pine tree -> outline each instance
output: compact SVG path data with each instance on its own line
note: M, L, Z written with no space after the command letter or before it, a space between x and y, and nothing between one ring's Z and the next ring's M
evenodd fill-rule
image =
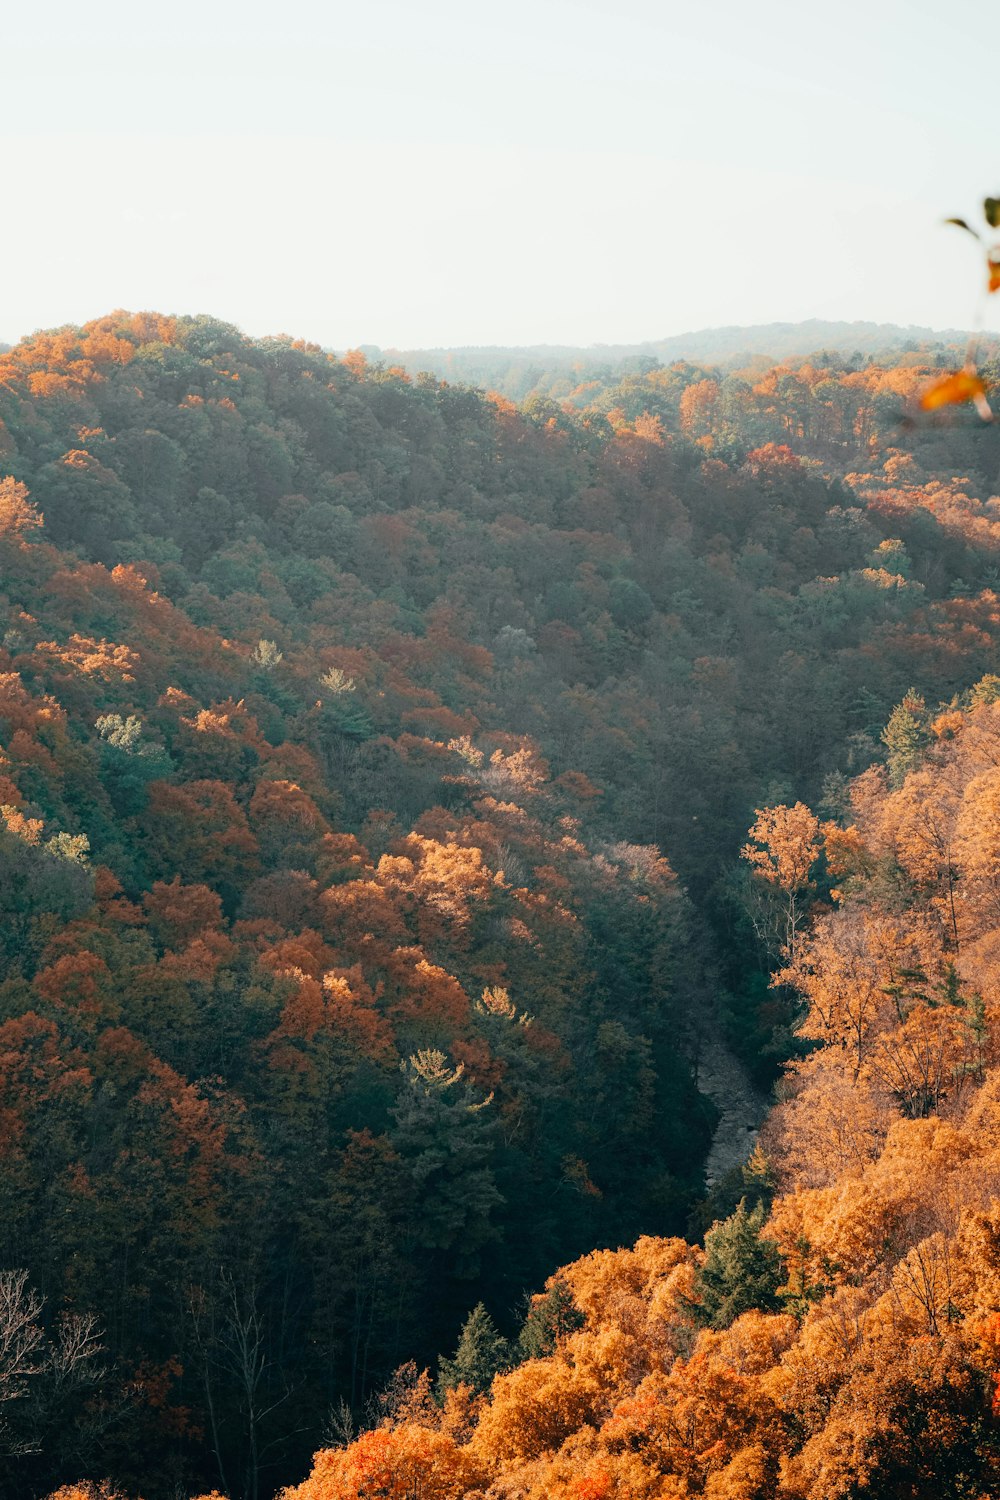
M907 775L918 763L924 747L928 742L929 736L926 726L926 707L924 699L911 688L894 710L881 737L888 751L887 759L890 783L897 790L903 783Z
M545 1293L533 1298L518 1338L518 1348L523 1359L544 1357L552 1353L561 1338L583 1326L584 1316L577 1307L570 1289L563 1279L555 1278Z
M324 731L359 741L371 739L375 732L371 719L363 705L348 693L330 694L322 700L321 713L321 723Z
M716 1224L705 1236L705 1260L695 1279L698 1296L697 1315L700 1321L713 1328L726 1328L742 1314L753 1309L776 1311L782 1306L776 1291L783 1281L782 1265L775 1241L760 1237L766 1211L762 1202L748 1213L745 1198L729 1218Z
M143 739L143 722L136 714L123 718L120 714L112 713L98 718L94 724L101 738L101 776L116 811L120 816L130 816L143 810L147 801L146 788L151 781L169 778L174 768L171 757L164 747Z
M488 1391L495 1375L508 1367L512 1362L512 1351L509 1342L498 1331L484 1304L480 1301L469 1315L463 1327L457 1349L452 1359L441 1357L439 1362L438 1391L441 1396L447 1391L461 1384L469 1385L475 1393Z
M444 1054L436 1049L423 1049L400 1065L406 1082L391 1112L397 1122L392 1141L408 1170L419 1195L419 1214L413 1227L416 1240L424 1249L449 1251L453 1272L460 1276L476 1275L481 1248L498 1234L490 1216L503 1201L493 1179L492 1156L496 1125L487 1108L492 1099L477 1099L474 1092L463 1080L463 1065L451 1069Z

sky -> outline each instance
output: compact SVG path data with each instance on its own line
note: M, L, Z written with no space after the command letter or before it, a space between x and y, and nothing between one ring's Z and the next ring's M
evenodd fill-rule
M984 311L978 246L943 218L977 215L984 194L1000 194L1000 143L992 68L1000 50L1000 11L963 0L753 0L504 0L176 0L153 8L130 0L6 0L0 46L3 110L0 140L6 223L0 241L0 340L100 316L116 307L216 315L255 335L286 333L331 347L637 343L695 329L817 317L945 327L1000 326L1000 295Z

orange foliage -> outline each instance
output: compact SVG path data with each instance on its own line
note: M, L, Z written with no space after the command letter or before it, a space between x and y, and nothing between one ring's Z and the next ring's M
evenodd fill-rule
M481 1478L469 1452L457 1446L448 1435L412 1424L394 1429L378 1429L364 1434L346 1450L323 1450L315 1456L313 1472L303 1484L281 1492L281 1500L357 1500L358 1495L376 1494L390 1500L461 1500Z
M337 945L354 945L368 940L381 946L405 939L406 931L402 916L388 891L375 881L353 880L343 885L333 886L322 894L319 901L323 931L328 940Z
M225 934L217 931L209 931L193 939L181 952L165 954L158 969L161 974L187 981L210 982L220 966L233 958L236 952L233 944Z
M84 951L64 956L35 976L34 987L39 996L59 1007L72 1010L82 1017L99 1017L104 1020L115 1021L121 1014L121 1005L111 982L111 973L104 961L92 953Z
M34 648L37 654L51 657L55 664L72 668L85 676L92 676L109 683L133 682L140 658L135 650L123 644L117 644L73 634L64 645L53 642L41 642Z
M210 883L242 880L258 866L258 846L230 787L217 780L201 780L179 785L157 782L151 783L145 821L149 848L159 867L203 876Z
M37 846L40 842L42 832L44 825L41 819L28 818L12 805L0 805L0 818L6 831L14 837L31 846Z
M806 889L810 882L810 872L820 852L818 819L800 802L791 807L781 806L758 812L757 820L750 831L754 843L744 847L743 854L758 871L784 891L789 893Z
M703 1252L676 1240L643 1239L630 1251L597 1251L558 1273L584 1323L560 1337L553 1352L498 1376L474 1423L466 1451L499 1500L695 1500L845 1500L858 1493L889 1493L901 1467L907 1494L933 1493L934 1479L960 1450L979 1474L995 1435L989 1426L1000 1366L1000 1147L1000 1076L992 1030L1000 1016L1000 949L992 803L1000 743L1000 708L986 696L935 737L928 761L891 794L875 774L855 788L852 827L823 826L801 805L760 812L747 853L756 870L784 895L809 893L821 850L842 885L837 909L812 909L813 931L801 928L776 981L798 988L806 1007L800 1030L820 1046L790 1069L784 1096L762 1138L783 1183L765 1230L785 1260L787 1311L745 1313L726 1330L697 1330L697 1288ZM420 865L401 851L379 865L383 885L413 894ZM914 898L904 907L883 884L889 854L916 881ZM377 1448L369 1434L339 1459L338 1479ZM510 1003L495 986L482 1009L509 1020ZM455 1056L488 1071L489 1057L468 1046ZM962 988L973 975L981 988L981 1007Z
M453 842L445 844L412 833L400 845L401 854L381 857L377 869L377 879L386 889L411 893L418 904L418 933L425 943L447 940L454 944L465 934L471 921L473 901L483 901L492 887L492 877L478 848L468 848Z
M361 1053L378 1061L391 1061L395 1056L393 1033L390 1025L376 1010L375 995L365 981L359 965L347 970L330 971L324 975L323 982L328 1014L333 1025L356 1045Z
M920 406L925 410L935 410L942 406L973 401L979 412L989 420L992 415L986 397L984 383L974 370L967 368L941 378L930 386L920 398Z
M313 799L296 783L285 780L262 780L257 783L248 808L249 822L265 856L275 858L290 850L298 852L316 847L327 831L327 825Z
M217 929L221 921L222 910L219 896L203 884L184 885L179 875L169 882L155 881L149 891L143 895L143 904L154 932L163 943L173 945L189 942L206 931Z
M400 947L383 961L386 978L386 1001L390 1015L397 1021L419 1022L435 1031L440 1027L449 1033L462 1027L467 1023L471 1010L468 998L457 981L441 967L430 963L420 947Z

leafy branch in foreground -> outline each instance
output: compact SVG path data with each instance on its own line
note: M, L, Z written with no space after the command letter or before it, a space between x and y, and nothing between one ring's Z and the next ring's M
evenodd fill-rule
M986 386L976 366L976 340L974 336L970 341L965 367L934 382L922 395L920 405L923 410L934 410L946 405L959 404L972 400L982 420L989 421L993 420L993 413L987 399ZM986 294L990 295L1000 290L1000 239L991 239L970 225L963 217L950 217L944 221L961 229L971 235L983 248L986 262ZM988 230L1000 230L1000 199L988 196L983 201L983 214Z

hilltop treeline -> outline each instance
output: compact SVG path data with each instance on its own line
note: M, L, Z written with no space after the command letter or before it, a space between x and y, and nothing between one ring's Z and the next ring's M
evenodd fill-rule
M261 1496L302 1471L341 1400L355 1420L406 1359L433 1366L480 1300L524 1358L553 1342L524 1298L582 1252L700 1224L701 1170L715 1115L697 1087L700 1051L722 1030L767 1081L796 1048L797 976L769 989L784 910L739 870L738 851L757 807L808 797L831 819L848 807L848 776L886 755L881 736L896 704L947 700L990 670L1000 627L991 490L1000 461L996 435L962 420L902 423L922 368L807 365L744 379L679 365L526 407L287 340L252 341L211 320L116 314L86 327L33 336L0 359L0 846L0 1266L0 1303L28 1340L0 1380L12 1495L107 1474L152 1496L198 1485Z

